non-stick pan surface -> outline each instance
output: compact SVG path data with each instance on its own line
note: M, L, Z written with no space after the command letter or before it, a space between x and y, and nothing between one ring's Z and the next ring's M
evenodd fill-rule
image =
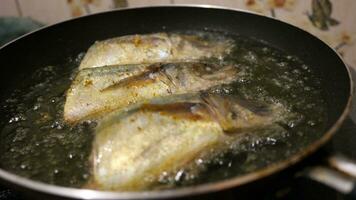
M258 171L242 176L218 182L171 190L162 191L123 193L94 191L90 190L67 188L41 183L19 177L0 169L0 177L5 182L23 188L63 197L111 199L119 198L126 199L175 197L223 190L229 188L236 187L272 174L285 168L297 162L317 149L328 140L339 127L347 115L349 109L352 90L352 85L348 70L338 55L322 41L300 29L274 19L246 12L209 6L164 6L162 7L149 7L119 10L82 17L47 27L19 39L3 47L0 51L1 70L0 77L0 85L1 95L4 99L9 92L9 88L13 88L28 74L43 66L64 64L71 58L86 50L94 41L122 35L170 31L199 30L216 30L234 34L245 35L262 40L275 47L297 56L314 69L319 75L322 81L323 91L327 102L328 116L327 129L320 139L314 142L299 153L280 163L276 163Z

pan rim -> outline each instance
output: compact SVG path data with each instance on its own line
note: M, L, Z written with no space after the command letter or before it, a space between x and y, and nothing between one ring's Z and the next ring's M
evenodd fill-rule
M46 26L26 34L3 45L0 50L27 36L47 28L94 15L116 12L122 10L131 10L155 8L170 7L182 7L197 8L216 9L234 11L266 17L275 20L293 27L315 38L334 51L335 53L344 65L346 69L350 83L350 94L344 109L342 113L336 121L324 134L321 138L308 145L306 148L285 160L280 161L250 173L232 178L215 182L180 188L160 191L123 192L119 192L103 191L87 189L81 189L59 186L45 183L21 177L1 169L0 170L0 178L13 184L29 189L46 194L70 198L91 199L159 199L181 197L191 195L197 195L206 193L217 192L246 184L268 176L278 172L286 168L295 164L303 159L310 154L314 152L331 139L331 138L341 126L351 110L351 104L354 91L354 84L351 75L350 68L345 63L341 56L332 48L327 44L315 36L307 32L300 28L269 16L266 16L261 14L246 10L213 5L185 4L176 4L172 5L167 5L145 6L116 9L104 12L90 14L85 16L78 17Z

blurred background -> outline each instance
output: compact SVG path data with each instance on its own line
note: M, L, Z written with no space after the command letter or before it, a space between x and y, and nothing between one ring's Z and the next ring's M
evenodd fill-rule
M355 12L356 8L356 0L254 0L53 0L49 1L39 0L0 0L0 37L3 41L0 45L5 43L15 37L24 33L42 26L55 23L72 18L94 13L115 9L131 7L157 5L182 4L208 4L248 10L277 18L300 27L308 31L322 39L339 52L345 59L348 64L356 69L356 46L354 42L356 35L356 16Z

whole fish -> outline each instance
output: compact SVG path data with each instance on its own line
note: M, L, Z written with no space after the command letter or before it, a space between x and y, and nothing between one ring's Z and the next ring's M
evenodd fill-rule
M246 131L265 128L274 124L280 120L284 119L286 110L281 104L255 104L246 100L238 101L234 98L214 94L202 95L186 95L179 96L172 96L133 106L127 111L118 111L100 121L96 130L96 136L93 146L93 179L89 187L107 190L119 190L123 191L146 190L157 182L161 173L174 173L190 165L198 157L203 155L207 158L211 149L215 149L215 154L226 149L227 141L236 140Z
M231 65L205 64L203 63L172 63L168 64L154 64L147 67L143 65L109 66L102 68L91 68L80 70L67 93L64 109L64 119L68 122L76 122L81 120L95 117L113 110L123 108L130 104L151 99L157 97L165 96L173 94L179 94L204 90L213 86L230 83L237 79L239 71L237 66Z
M221 58L230 52L233 46L233 42L228 39L224 39L220 36L216 35L211 35L201 36L197 35L158 33L138 35L130 35L118 37L96 42L89 48L80 65L79 69L98 67L113 65L140 64L151 64L161 62L171 62L194 61L206 58Z

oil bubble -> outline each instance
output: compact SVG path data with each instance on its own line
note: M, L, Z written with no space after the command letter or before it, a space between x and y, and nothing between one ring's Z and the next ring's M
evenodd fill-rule
M310 126L315 126L317 124L312 120L310 120L306 123Z
M21 121L24 121L28 118L22 114L18 114L18 115L13 116L15 117L9 118L11 119L7 122L12 123L13 123Z

